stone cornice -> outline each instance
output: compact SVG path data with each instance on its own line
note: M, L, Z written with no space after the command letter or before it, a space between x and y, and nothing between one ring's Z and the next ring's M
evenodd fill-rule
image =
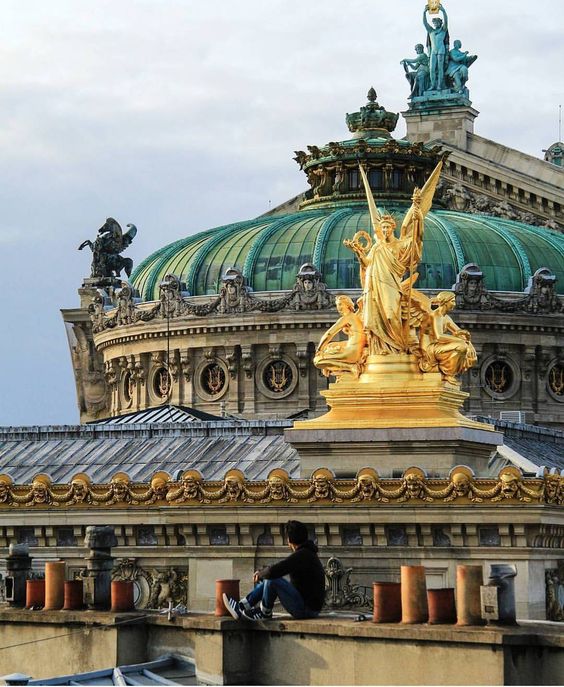
M184 337L202 334L211 335L232 332L257 331L274 331L288 329L319 329L328 328L336 319L336 309L331 307L326 309L315 311L282 311L275 313L250 312L231 314L210 314L205 317L191 315L175 318L171 320L161 319L127 325L105 330L94 335L94 341L98 350L103 350L115 345L135 342L152 339L166 339L169 335L172 341ZM538 314L533 317L528 313L469 310L454 310L454 316L457 321L473 331L506 330L515 330L527 332L559 333L564 332L564 320L561 314ZM361 290L334 290L331 294L346 293L354 298L361 296ZM516 300L513 293L494 292L499 299L506 299L508 303ZM191 298L192 302L205 302L210 298L204 296ZM159 303L154 302L148 305L147 310ZM435 291L422 290L427 294L435 294ZM256 294L258 298L264 294Z

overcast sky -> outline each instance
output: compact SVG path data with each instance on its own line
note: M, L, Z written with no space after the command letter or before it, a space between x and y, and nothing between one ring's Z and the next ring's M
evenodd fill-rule
M138 225L138 235L127 253L137 265L147 254L171 241L214 226L256 216L305 189L305 179L292 158L294 150L348 137L343 115L363 105L368 87L375 86L381 104L394 111L406 109L408 89L399 60L412 56L414 43L424 41L421 0L151 0L3 0L0 7L0 277L1 321L0 354L3 388L0 398L0 425L66 424L79 421L65 331L58 309L78 306L77 289L89 271L89 252L77 253L78 244L94 235L107 216ZM447 0L451 39L461 38L464 49L479 55L468 81L473 104L481 113L475 125L478 134L537 156L558 138L558 104L564 102L563 0ZM401 119L396 136L406 132Z

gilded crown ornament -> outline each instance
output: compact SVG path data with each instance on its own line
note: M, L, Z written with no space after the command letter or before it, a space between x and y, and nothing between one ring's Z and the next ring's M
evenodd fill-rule
M399 115L396 113L389 112L377 102L377 93L372 86L368 91L367 98L368 102L365 106L361 107L359 111L351 114L346 113L346 122L350 132L354 132L370 130L383 130L383 134L386 136L393 132L397 124Z

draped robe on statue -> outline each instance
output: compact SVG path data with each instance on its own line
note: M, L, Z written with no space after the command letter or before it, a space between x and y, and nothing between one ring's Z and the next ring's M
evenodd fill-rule
M402 315L407 316L407 304L406 285L409 289L409 279L406 283L403 278L419 262L421 255L423 222L419 220L419 213L412 212L411 221L402 227L402 237L398 240L393 234L387 239L381 240L374 244L366 256L363 284L363 323L368 334L371 354L383 354L404 352L408 348L407 334Z

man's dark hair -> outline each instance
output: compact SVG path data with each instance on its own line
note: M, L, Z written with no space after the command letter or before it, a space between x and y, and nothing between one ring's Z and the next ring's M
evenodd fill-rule
M297 545L304 544L308 539L308 531L306 525L299 521L291 520L287 522L285 528L288 542Z

